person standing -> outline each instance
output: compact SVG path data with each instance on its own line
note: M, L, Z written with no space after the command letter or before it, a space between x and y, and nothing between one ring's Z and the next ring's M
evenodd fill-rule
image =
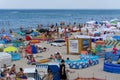
M113 54L117 55L115 54L117 54L117 49L115 45L113 48Z
M63 60L61 60L60 69L60 80L67 80L66 72L65 67L65 61Z

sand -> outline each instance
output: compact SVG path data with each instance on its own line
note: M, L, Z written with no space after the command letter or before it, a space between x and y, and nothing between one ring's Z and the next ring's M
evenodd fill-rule
M76 72L72 73L69 74L70 78L69 80L73 80L78 77L93 77L93 76L97 78L101 78L105 79L106 78L108 80L120 80L120 74L111 73L105 72L103 70L103 58L100 58L99 61L100 63L97 65L93 66L83 69L73 69L71 70ZM64 60L65 59L68 57L72 60L76 60L79 59L79 55L71 55L73 54L66 55L66 46L60 47L51 46L50 44L47 44L47 42L41 42L41 45L48 48L49 49L45 52L39 53L35 55L39 56L43 56L35 59L37 60L44 59L49 57L50 55L55 53L56 52L60 52ZM20 59L22 60L12 62L13 65L15 63L18 70L21 66L23 68L36 67L33 65L27 65L27 62L25 58Z

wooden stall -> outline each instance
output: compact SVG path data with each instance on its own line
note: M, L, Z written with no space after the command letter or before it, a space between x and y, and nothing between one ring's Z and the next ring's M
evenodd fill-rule
M86 51L88 48L91 49L91 39L89 38L78 38L74 39L67 39L67 46L66 44L67 48L67 54L73 53L77 53L80 54L82 50L83 51Z

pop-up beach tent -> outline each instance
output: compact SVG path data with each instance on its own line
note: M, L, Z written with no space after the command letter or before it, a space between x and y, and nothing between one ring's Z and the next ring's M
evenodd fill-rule
M5 64L8 66L12 65L11 64L11 55L9 53L1 52L0 53L0 67L3 67L4 63Z
M25 36L26 41L32 40L30 39L32 38L28 35Z
M25 52L28 54L36 54L37 52L37 48L33 45L30 45L26 46Z

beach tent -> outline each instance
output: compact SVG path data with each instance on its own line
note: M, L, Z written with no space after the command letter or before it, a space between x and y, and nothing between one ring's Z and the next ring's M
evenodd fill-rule
M3 52L0 52L0 67L3 67L4 63L5 64L8 66L12 65L11 64L11 55L7 53Z
M12 61L20 60L20 54L18 53L10 53L11 57L12 57Z
M32 54L32 49L31 45L27 45L29 46L26 46L25 51L27 54Z
M52 73L54 77L53 80L60 80L59 67L56 65L49 65L48 67L48 71L49 69ZM57 73L57 74L56 75L56 73Z
M112 19L110 22L111 25L116 26L117 26L118 19Z
M36 54L37 52L37 48L33 45L30 45L26 46L25 52L28 54Z
M19 50L15 47L11 46L10 46L6 48L5 47L4 52L14 52Z
M4 44L6 43L2 40L0 40L0 44Z
M32 53L35 54L37 53L37 49L34 45L30 46L32 47Z
M99 23L106 24L110 24L110 22L108 21L102 21Z
M18 34L24 36L25 34L25 33L20 31L19 33L18 31Z
M30 39L32 38L28 35L25 36L26 41L32 40Z
M0 37L5 36L11 37L12 36L8 33L2 33L1 35L0 33Z
M95 24L97 22L95 21L89 21L85 23L89 24Z
M10 43L11 41L10 37L8 36L2 36L1 38L4 42L5 43Z
M33 32L29 35L33 36L37 36L38 34L38 32Z
M5 45L0 43L0 48L3 48L4 46Z

